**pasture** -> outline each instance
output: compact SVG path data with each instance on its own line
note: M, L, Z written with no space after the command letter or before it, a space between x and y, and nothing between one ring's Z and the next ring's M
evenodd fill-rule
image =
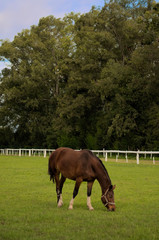
M113 184L116 184L115 195L115 200L117 208L115 212L108 212L100 200L101 194L100 184L96 181L94 184L91 198L94 211L88 211L86 204L86 183L82 183L78 195L75 200L73 210L68 210L69 203L71 199L74 186L74 182L67 179L63 189L63 198L64 204L62 208L57 209L56 198L55 184L49 181L49 177L47 174L48 158L40 157L31 157L25 156L21 157L15 156L0 156L0 240L50 240L97 240L101 239L114 240L121 240L125 239L138 240L155 240L159 239L159 165L145 164L138 165L134 163L128 163L110 162L104 163L107 169Z

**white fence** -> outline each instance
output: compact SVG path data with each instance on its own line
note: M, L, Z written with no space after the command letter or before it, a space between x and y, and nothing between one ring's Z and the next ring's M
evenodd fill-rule
M51 154L54 150L55 149L12 149L9 148L5 149L0 149L0 154L3 155L11 155L26 156L38 156L36 155L41 156L47 157L46 156Z
M143 155L145 160L148 154L149 156L150 154L150 159L152 159L154 165L155 163L155 157L153 157L158 155L159 158L159 151L130 151L112 150L108 150L102 149L104 150L90 150L98 156L100 156L102 155L106 162L107 160L108 162L108 156L112 157L112 154L115 155L116 161L117 163L120 154L125 155L125 161L128 162L128 155L136 155L136 163L139 164L140 160L140 156ZM5 149L0 149L0 154L3 155L11 155L26 156L30 156L28 157L35 156L43 156L45 157L51 154L55 149L12 149L9 148ZM77 151L79 151L78 149Z

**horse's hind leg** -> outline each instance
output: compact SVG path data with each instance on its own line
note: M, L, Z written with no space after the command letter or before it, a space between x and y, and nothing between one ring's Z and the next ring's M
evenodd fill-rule
M60 197L58 203L58 207L61 207L63 205L62 196L62 191L63 185L66 179L63 175L61 175L60 184Z
M90 182L88 182L87 185L87 205L89 210L94 210L94 209L91 204L91 196L92 188L94 181Z
M84 179L79 178L75 180L77 181L76 182L73 193L73 197L70 202L69 208L70 210L73 209L73 205L74 201L75 198L78 193L79 188L83 180Z
M57 201L58 204L60 197L60 182L59 177L60 173L56 173L55 177L56 185Z

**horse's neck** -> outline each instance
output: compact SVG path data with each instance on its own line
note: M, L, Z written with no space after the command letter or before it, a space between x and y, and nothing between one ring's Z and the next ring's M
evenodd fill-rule
M101 174L100 172L97 178L98 181L101 187L102 192L102 196L103 195L111 184L111 181L107 172L103 171L102 172Z

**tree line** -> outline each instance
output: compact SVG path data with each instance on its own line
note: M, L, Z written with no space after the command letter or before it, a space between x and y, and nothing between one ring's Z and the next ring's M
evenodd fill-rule
M34 25L15 36L13 41L2 40L0 48L0 60L9 61L10 67L3 68L0 78L0 147L24 147L55 148L62 146L75 148L106 149L159 150L159 19L159 4L150 0L141 0L137 1L127 0L110 0L101 8L92 7L88 13L82 14L71 13L60 19L50 16L39 19L38 25Z

